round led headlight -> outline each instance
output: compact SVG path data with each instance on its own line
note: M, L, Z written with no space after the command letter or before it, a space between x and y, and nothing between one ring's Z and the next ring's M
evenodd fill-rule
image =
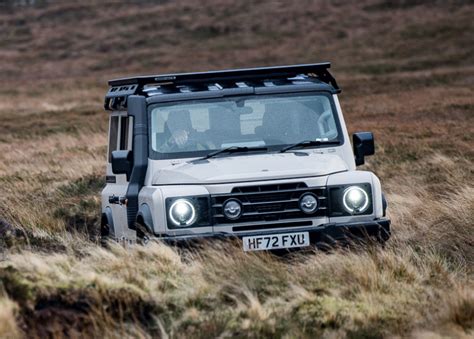
M300 198L299 202L299 206L301 210L305 213L310 214L314 213L317 209L318 207L318 202L317 197L310 193L306 193Z
M351 186L346 188L343 195L343 204L345 209L350 213L355 214L362 213L368 209L369 205L369 198L367 192L359 186Z
M174 201L170 207L169 212L169 217L171 221L174 225L183 227L188 226L192 224L196 221L197 214L194 205L189 200L185 199L179 199Z
M233 220L238 219L241 215L242 211L242 207L241 203L237 200L231 199L233 200L227 200L223 205L223 212L226 218Z

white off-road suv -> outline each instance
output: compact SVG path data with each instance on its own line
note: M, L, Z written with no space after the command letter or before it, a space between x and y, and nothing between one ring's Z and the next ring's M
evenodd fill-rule
M368 132L354 133L351 145L337 95L341 91L329 71L330 63L312 64L138 77L112 80L105 98L105 109L110 111L109 140L106 186L102 192L102 238L123 241L144 241L155 239L171 242L186 242L207 238L233 237L241 240L243 250L270 250L305 247L355 237L370 236L384 242L390 237L390 220L385 217L386 204L378 178L372 172L356 170L356 165L364 164L364 156L374 154L373 134Z

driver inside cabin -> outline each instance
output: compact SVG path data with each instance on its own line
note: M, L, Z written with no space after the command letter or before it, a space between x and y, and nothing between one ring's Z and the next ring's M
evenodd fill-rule
M194 129L192 124L189 110L176 110L174 111L170 111L164 127L165 141L161 147L159 147L159 151L164 153L174 151L203 150L209 149L206 145L202 145L196 141L196 136L198 132Z

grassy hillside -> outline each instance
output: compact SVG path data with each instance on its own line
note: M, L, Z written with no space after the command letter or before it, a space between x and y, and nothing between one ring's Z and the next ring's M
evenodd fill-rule
M96 1L51 3L37 0L35 5L18 5L21 1L0 2L0 337L127 336L215 337L220 336L261 337L427 337L474 337L474 43L474 6L467 1L364 0L353 3L342 1L299 1L293 7L286 1L264 1L192 0L106 4ZM96 244L100 205L99 193L104 184L107 115L101 108L107 80L116 76L323 61L333 62L333 72L343 89L340 98L350 132L369 129L376 134L377 151L364 167L378 174L389 201L389 214L393 222L393 236L384 249L372 246L279 258L264 253L243 254L238 244L226 243L210 244L198 252L183 253L163 245L101 248Z

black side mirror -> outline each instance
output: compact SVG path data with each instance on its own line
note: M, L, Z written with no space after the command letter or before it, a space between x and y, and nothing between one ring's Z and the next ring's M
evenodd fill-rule
M112 170L114 174L127 174L127 181L128 181L132 170L133 164L133 155L132 151L128 150L118 150L112 152L111 158Z
M353 148L355 159L356 166L363 165L365 161L364 157L366 156L373 155L375 151L374 141L374 137L372 132L358 132L353 134Z

